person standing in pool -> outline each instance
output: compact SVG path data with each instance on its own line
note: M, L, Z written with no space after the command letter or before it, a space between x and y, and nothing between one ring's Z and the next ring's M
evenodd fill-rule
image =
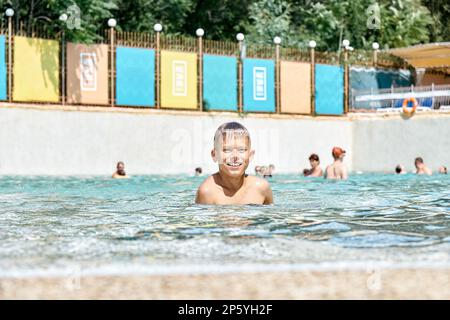
M419 175L432 175L432 171L424 164L424 162L423 158L419 157L418 156L415 160L416 174Z
M441 174L447 174L447 168L446 166L442 166L440 167L438 172Z
M198 204L212 204L216 205L233 204L273 204L273 197L270 185L266 180L259 177L246 175L245 171L254 155L254 150L251 149L251 139L248 131L242 124L235 122L229 122L221 125L217 130L214 137L214 146L211 155L214 161L218 163L218 172L208 177L199 187L196 196L195 202Z
M318 155L316 154L311 154L309 158L311 169L305 169L303 170L303 174L304 176L315 177L322 177L323 175L323 171L320 167L320 160Z
M117 163L117 168L116 172L112 175L112 178L117 179L129 178L125 171L125 166L123 162L121 161Z
M325 175L325 179L339 179L343 180L348 178L347 169L345 165L343 163L344 158L346 154L346 151L339 147L334 147L332 150L332 155L334 159L334 163L330 165L326 168Z

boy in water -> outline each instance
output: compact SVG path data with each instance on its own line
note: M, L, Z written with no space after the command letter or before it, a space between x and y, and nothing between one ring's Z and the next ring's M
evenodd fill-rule
M346 151L339 147L334 147L332 150L332 155L334 159L334 163L326 168L325 174L325 178L328 179L342 179L344 180L348 178L347 170L345 165L343 163L344 158L346 154Z
M195 202L199 204L213 204L217 205L232 204L273 204L272 190L268 182L264 179L254 176L248 176L245 171L254 155L254 150L251 149L251 140L248 130L242 125L236 122L230 122L222 125L217 129L214 138L214 148L211 152L212 159L218 163L218 172L209 177L202 183L198 189Z

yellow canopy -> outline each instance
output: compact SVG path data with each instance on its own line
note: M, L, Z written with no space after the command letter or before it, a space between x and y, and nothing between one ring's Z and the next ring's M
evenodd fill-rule
M434 43L411 46L411 47L392 49L388 51L391 55L397 56L404 59L411 65L416 68L437 69L450 70L450 42L443 42L439 43Z

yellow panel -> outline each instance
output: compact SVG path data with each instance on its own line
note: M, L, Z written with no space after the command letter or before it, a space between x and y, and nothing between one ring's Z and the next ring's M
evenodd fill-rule
M305 63L281 61L281 112L286 113L311 114L311 66L309 63Z
M197 109L197 55L193 53L185 53L166 51L161 51L161 106L166 108L189 109Z
M59 102L59 42L52 40L36 39L17 36L14 39L13 90L13 100L18 101L32 101L55 102Z

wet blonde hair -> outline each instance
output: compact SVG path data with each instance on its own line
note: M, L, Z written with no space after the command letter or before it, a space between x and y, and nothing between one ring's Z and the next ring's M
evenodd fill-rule
M248 139L249 147L251 144L251 140L249 132L246 127L245 127L241 124L237 122L227 122L218 127L218 128L215 133L214 138L214 148L217 149L222 141L228 137L237 135L241 135L246 138Z

